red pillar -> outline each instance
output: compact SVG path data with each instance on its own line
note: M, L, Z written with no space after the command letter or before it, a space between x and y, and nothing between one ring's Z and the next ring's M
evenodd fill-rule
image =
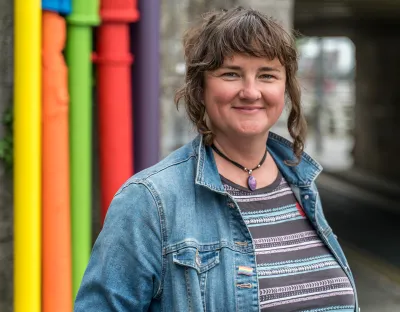
M94 58L97 65L97 89L98 95L99 117L100 165L102 211L101 212L102 222L104 220L108 207L114 195L123 182L133 174L133 151L131 77L131 65L133 61L133 57L130 53L129 23L137 21L139 17L136 5L136 0L101 0L100 11L102 23L97 32L97 54Z

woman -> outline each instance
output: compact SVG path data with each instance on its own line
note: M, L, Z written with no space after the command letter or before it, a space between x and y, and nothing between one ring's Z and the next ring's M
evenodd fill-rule
M296 79L297 57L294 40L274 21L257 11L237 8L206 15L201 23L188 31L184 39L187 72L185 85L177 92L176 101L185 100L187 113L199 131L198 137L154 166L135 175L124 184L113 199L102 231L97 240L76 301L75 311L325 311L358 311L358 307L353 278L342 250L325 219L314 181L322 169L316 162L303 152L305 125L300 104L300 90ZM281 115L286 101L291 107L288 125L293 144L269 131Z

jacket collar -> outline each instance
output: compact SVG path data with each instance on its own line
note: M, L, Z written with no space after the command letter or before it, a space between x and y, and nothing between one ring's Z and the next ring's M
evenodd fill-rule
M268 151L274 159L281 173L289 184L299 187L310 187L311 185L322 170L322 166L305 152L302 154L300 163L295 166L286 165L285 161L292 161L295 159L292 148L292 143L284 138L272 132L270 132L266 143ZM209 146L204 145L202 135L199 135L193 140L192 145L194 150L197 155L196 184L202 185L221 193L225 193L216 165L212 150Z

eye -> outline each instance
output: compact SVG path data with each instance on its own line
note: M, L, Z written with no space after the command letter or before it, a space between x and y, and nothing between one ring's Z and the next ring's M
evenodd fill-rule
M238 78L239 76L237 73L233 72L225 72L227 73L222 73L221 77L222 75L222 77L231 78Z
M275 78L275 76L268 74L262 74L264 75L260 75L259 77L264 80L271 80Z

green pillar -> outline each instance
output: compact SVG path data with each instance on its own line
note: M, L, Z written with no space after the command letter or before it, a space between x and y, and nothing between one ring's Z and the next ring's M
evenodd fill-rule
M72 14L67 18L68 26L66 56L69 72L69 83L70 105L69 109L70 149L71 214L72 230L72 268L73 298L75 298L90 256L91 246L91 196L92 140L92 66L91 58L92 48L92 27L99 24L99 0L72 0Z

